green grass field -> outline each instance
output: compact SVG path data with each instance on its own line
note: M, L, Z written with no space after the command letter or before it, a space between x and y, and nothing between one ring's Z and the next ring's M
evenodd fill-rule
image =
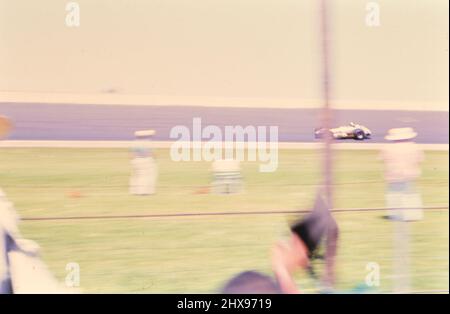
M263 215L175 217L140 219L119 219L24 221L20 225L23 233L41 245L44 260L59 279L64 280L66 263L77 262L81 268L81 289L87 292L216 292L231 275L243 270L252 269L270 273L269 252L274 241L288 234L288 223L296 216L283 214ZM210 164L203 162L171 162L167 149L156 150L159 173L157 194L149 197L137 197L128 195L128 183L130 168L128 151L123 149L25 149L2 148L0 155L0 185L14 203L22 218L36 217L152 214L233 211L290 210L309 208L320 177L320 155L314 150L280 150L278 171L271 173L258 173L258 164L244 162L242 165L246 192L236 195L219 196L202 193L210 182ZM337 289L346 290L364 282L367 262L377 262L381 267L381 284L377 291L390 291L392 287L392 249L393 227L391 222L381 219L383 212L348 212L335 214L341 230L337 268ZM411 224L412 236L412 278L414 290L449 290L449 224L448 210L427 211L424 221ZM384 207L384 194L383 169L375 151L339 151L336 156L335 187L335 208ZM448 205L448 152L428 152L419 184L425 206ZM314 282L303 273L298 273L299 287L306 291L314 291Z

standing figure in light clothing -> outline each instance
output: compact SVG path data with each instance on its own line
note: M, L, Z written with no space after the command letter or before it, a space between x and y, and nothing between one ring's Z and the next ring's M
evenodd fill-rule
M385 177L387 184L386 203L388 210L388 218L409 221L421 220L423 217L422 203L420 193L418 193L415 186L415 182L421 175L420 163L424 160L424 155L418 145L411 140L418 135L412 128L397 128L389 130L388 136L384 137L392 143L385 145L381 153L385 166Z
M417 221L423 219L422 203L420 194L416 191L415 184L415 180L419 178L421 174L420 164L424 158L423 153L418 146L412 140L417 135L412 128L398 128L391 129L385 138L392 142L384 147L381 155L385 164L385 178L387 182L386 203L388 210L388 218L394 221L393 254L394 292L401 293L407 293L411 290L410 267L410 221Z
M136 140L132 150L133 155L131 163L132 168L132 172L130 180L130 194L137 195L150 195L155 193L155 189L158 172L156 164L154 160L152 150L150 146L152 136L156 133L154 130L135 131Z
M7 198L0 188L0 294L37 293L75 293L79 291L71 290L59 283L41 259L39 255L40 248L38 244L31 240L23 238L18 227L19 218L13 205Z
M23 293L56 293L69 292L64 287L60 285L39 257L39 245L33 241L23 238L18 227L19 217L12 203L8 199L0 188L0 294ZM6 117L0 116L0 140L6 137L12 128L12 123Z
M17 233L16 222L18 218L14 211L10 211L11 204L7 200L2 190L0 188L0 294L12 293L12 285L9 270L9 266L8 253L12 243L11 243L9 234L13 233ZM11 129L11 123L9 119L0 115L0 140L6 137L9 133Z

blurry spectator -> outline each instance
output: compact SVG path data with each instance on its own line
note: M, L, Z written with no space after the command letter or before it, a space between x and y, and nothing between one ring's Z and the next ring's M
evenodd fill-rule
M12 285L9 271L9 267L8 252L11 249L12 243L10 234L17 234L16 222L18 218L14 211L11 208L11 204L7 200L3 192L0 189L0 294L12 293Z
M276 284L270 277L251 271L247 271L239 274L231 279L225 286L222 291L224 293L283 293L294 294L300 292L294 280L293 275L297 270L304 269L310 269L310 264L311 260L316 253L323 239L327 238L327 246L333 246L333 250L327 250L327 254L331 252L332 256L327 256L333 260L331 266L334 267L334 257L337 239L337 224L331 215L322 198L319 194L316 200L313 210L303 218L291 227L291 234L289 239L280 241L272 248L272 266L276 279Z
M387 218L408 221L420 220L423 218L422 203L420 194L416 191L415 180L420 177L421 173L420 164L424 158L423 153L418 146L411 140L417 136L412 128L396 128L390 130L385 138L393 143L384 146L381 153L381 157L385 165L385 177L387 184L386 205L389 210Z
M132 151L133 157L131 162L132 168L132 172L130 180L130 193L134 195L150 195L155 193L155 187L158 173L157 167L153 157L152 149L150 147L150 139L155 134L155 130L144 130L135 132L136 139Z
M13 293L13 280L11 272L11 257L10 253L14 251L19 251L27 254L34 255L39 251L39 246L33 241L24 239L21 235L17 226L19 218L11 202L10 203L1 189L0 192L0 293Z
M60 293L69 291L60 285L49 271L38 255L40 249L37 243L23 238L18 228L19 217L16 212L13 205L0 188L0 294L21 293ZM6 136L11 128L11 124L9 120L0 115L0 139ZM78 292L74 290L69 292Z
M228 159L218 159L213 162L212 166L213 170L213 174L212 191L215 194L228 194L237 193L241 192L242 188L242 178L240 166L240 162L238 160Z
M41 260L38 253L40 249L36 242L23 238L17 226L19 218L11 202L10 203L4 194L0 189L0 294L21 293L76 293L79 291L75 289L70 290L60 285Z
M17 217L14 211L11 210L11 205L6 198L6 197L0 188L0 294L8 293L12 293L12 286L9 271L9 265L7 253L12 243L9 234L17 234L18 232L16 225ZM11 121L5 117L0 116L0 139L6 137L11 128Z
M334 266L337 247L338 233L338 227L336 222L332 216L327 205L319 191L315 201L314 207L311 212L291 227L291 238L287 241L280 241L273 250L272 259L272 264L278 281L283 291L290 293L294 293L298 292L297 288L292 276L293 272L300 268L307 269L312 274L314 274L311 264L312 259L317 255L318 248L323 240L326 240L326 275L323 283L326 289L331 289L334 282Z
M305 269L309 267L309 252L304 242L294 233L292 233L290 238L286 241L279 241L272 250L272 268L282 292L291 294L300 292L294 280L293 275L298 269Z
M282 293L281 289L275 281L269 276L253 271L246 271L240 273L228 281L223 288L221 293L228 294L277 294Z
M412 128L396 128L390 130L385 138L393 143L384 146L381 156L385 164L385 177L387 184L386 201L386 205L388 209L388 214L387 218L396 221L395 225L393 243L394 256L393 260L394 284L394 292L401 293L409 292L410 288L410 234L408 221L414 221L421 220L423 216L421 196L415 189L415 180L421 176L420 164L424 158L423 153L418 146L412 140L417 135Z

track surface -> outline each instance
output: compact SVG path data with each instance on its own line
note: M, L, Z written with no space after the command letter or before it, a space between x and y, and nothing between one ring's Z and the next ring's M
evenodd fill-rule
M14 140L131 140L135 130L152 128L158 132L154 140L169 140L170 129L177 125L183 125L192 130L192 119L199 116L202 120L202 126L215 125L224 130L224 126L230 125L253 126L279 126L279 141L284 142L314 142L313 129L319 125L319 109L233 108L168 106L140 106L53 104L44 104L0 103L0 114L10 117L13 121L15 128L9 139ZM420 143L426 143L449 144L449 125L448 112L357 110L335 110L335 125L341 125L352 121L365 125L371 129L373 133L372 139L365 142L385 142L384 137L388 129L395 127L411 126L419 133L416 141Z

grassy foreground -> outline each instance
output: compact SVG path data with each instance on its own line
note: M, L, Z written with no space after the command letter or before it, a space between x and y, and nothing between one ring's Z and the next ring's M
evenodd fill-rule
M320 180L320 154L312 150L280 150L278 171L271 173L259 173L257 162L244 162L242 166L245 183L245 192L238 195L220 196L205 193L210 180L210 164L205 162L172 162L168 150L157 150L159 174L157 194L149 197L135 197L128 195L129 156L125 149L8 149L2 148L0 156L0 185L14 203L22 217L44 217L149 214L236 211L289 210L309 208L313 199L315 189ZM232 274L248 268L270 273L269 254L271 245L288 232L288 222L296 217L291 214L266 215L179 217L143 219L118 219L35 221L23 221L20 227L26 236L39 242L43 249L43 258L59 279L64 280L66 263L77 262L81 268L81 288L87 292L215 292ZM367 262L375 262L380 265L381 279L378 291L390 291L392 286L392 250L393 224L381 219L383 212L335 213L341 230L337 269L339 289L346 290L364 282ZM449 267L448 227L448 210L427 211L424 221L411 224L412 252L412 277L414 290L448 290ZM335 207L343 208L366 207L382 207L384 203L383 169L375 151L339 151L336 156L335 189ZM428 152L419 184L425 206L448 205L448 152ZM299 273L298 280L300 287L307 291L314 291L314 284L305 274Z

